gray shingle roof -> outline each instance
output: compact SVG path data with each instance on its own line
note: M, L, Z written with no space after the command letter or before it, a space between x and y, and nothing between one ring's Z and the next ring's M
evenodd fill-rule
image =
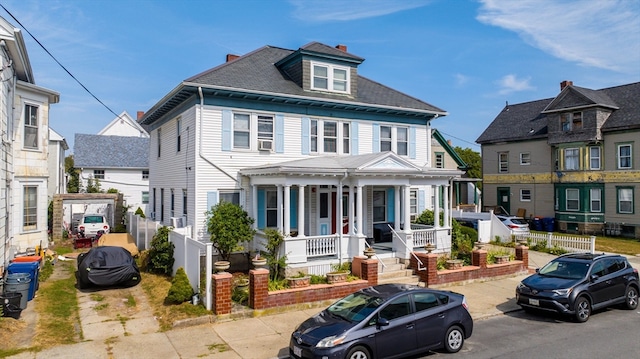
M517 104L507 105L485 130L476 141L478 144L505 141L516 141L547 137L548 130L547 126L548 118L555 115L549 112L559 109L551 105L558 97ZM582 99L581 106L598 106L613 109L612 113L601 128L602 132L634 128L640 128L640 82L597 90L588 89L574 86L570 86Z
M419 99L358 75L356 79L358 88L355 96L314 91L306 91L285 73L276 66L277 63L298 51L321 53L332 58L341 58L352 64L360 63L364 60L356 56L317 42L312 42L297 50L293 50L270 46L265 46L187 79L146 113L142 121L143 125L148 125L190 96L195 90L195 86L219 88L241 92L255 92L287 97L292 96L301 97L318 101L338 101L375 107L387 106L412 111L424 111L446 115L446 111Z
M85 134L75 134L74 145L74 166L77 168L133 168L137 169L141 168L145 169L149 167L148 163L149 153L149 139L138 137L108 136Z

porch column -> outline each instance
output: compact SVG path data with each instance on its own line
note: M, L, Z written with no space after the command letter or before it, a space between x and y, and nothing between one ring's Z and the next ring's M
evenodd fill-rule
M406 233L410 233L411 231L410 204L410 186L408 185L403 186L404 204L403 210L404 216L404 232Z
M440 228L440 223L439 217L440 219L439 212L439 207L440 197L439 199L440 186L436 185L437 186L433 186L434 194L434 210L433 208L434 214L434 228Z
M348 207L349 214L348 212L349 222L349 233L350 235L354 235L356 234L355 227L355 209L354 192L354 188L350 184L349 189L349 196Z
M285 236L290 236L291 229L290 228L290 210L291 206L290 199L290 194L291 186L289 185L285 185L284 188L284 209L283 213L284 221L284 230L283 232Z
M281 185L277 185L277 228L282 234L286 236L286 233L284 233L283 228L283 186Z
M298 202L298 237L305 237L305 213L304 209L305 199L305 190L306 186L302 185L299 185Z
M258 193L256 184L251 186L252 194L251 200L252 202L252 208L254 221L253 226L254 229L257 229L258 223L257 218L258 220L258 206L257 193Z
M443 197L444 217L444 226L446 227L450 227L450 223L449 221L450 215L449 200L450 190L450 186L445 184L443 193L444 199Z
M400 203L401 203L400 198L401 194L400 190L400 186L394 186L394 229L398 232L400 231L401 217L401 213L404 213L404 211L401 212Z
M359 236L363 236L363 230L362 225L363 219L363 186L358 184L357 189L357 226L356 224L357 231L357 235Z

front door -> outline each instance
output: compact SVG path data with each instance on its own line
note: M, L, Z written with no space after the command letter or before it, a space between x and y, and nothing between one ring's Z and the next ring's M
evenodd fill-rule
M331 193L330 189L324 188L320 188L318 195L318 235L327 235L332 234L332 212Z
M507 213L505 214L510 214L510 188L508 187L498 187L497 190L497 205L502 207Z

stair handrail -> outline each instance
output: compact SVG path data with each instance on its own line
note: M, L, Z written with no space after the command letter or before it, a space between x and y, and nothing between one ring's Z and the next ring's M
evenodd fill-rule
M377 255L377 254L372 246L365 240L365 247L367 247L373 250L374 250L373 255L374 256L378 259L378 263L379 263L382 265L383 269L382 271L384 272L385 267L386 269L386 265Z
M416 259L418 266L417 270L419 271L423 271L427 269L427 268L424 264L415 254L413 250L409 252L412 254L411 255ZM403 243L405 247L407 247L407 243L403 240L395 230L388 222L387 225L395 236Z

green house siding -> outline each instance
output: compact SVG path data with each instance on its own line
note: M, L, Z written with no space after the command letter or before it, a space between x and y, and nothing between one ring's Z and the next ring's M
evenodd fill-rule
M603 223L605 212L604 206L605 194L603 183L561 183L555 184L556 204L556 218L561 221L589 223ZM578 209L568 208L567 201L567 190L573 190L578 192ZM591 200L591 189L600 189L600 211L592 211Z

